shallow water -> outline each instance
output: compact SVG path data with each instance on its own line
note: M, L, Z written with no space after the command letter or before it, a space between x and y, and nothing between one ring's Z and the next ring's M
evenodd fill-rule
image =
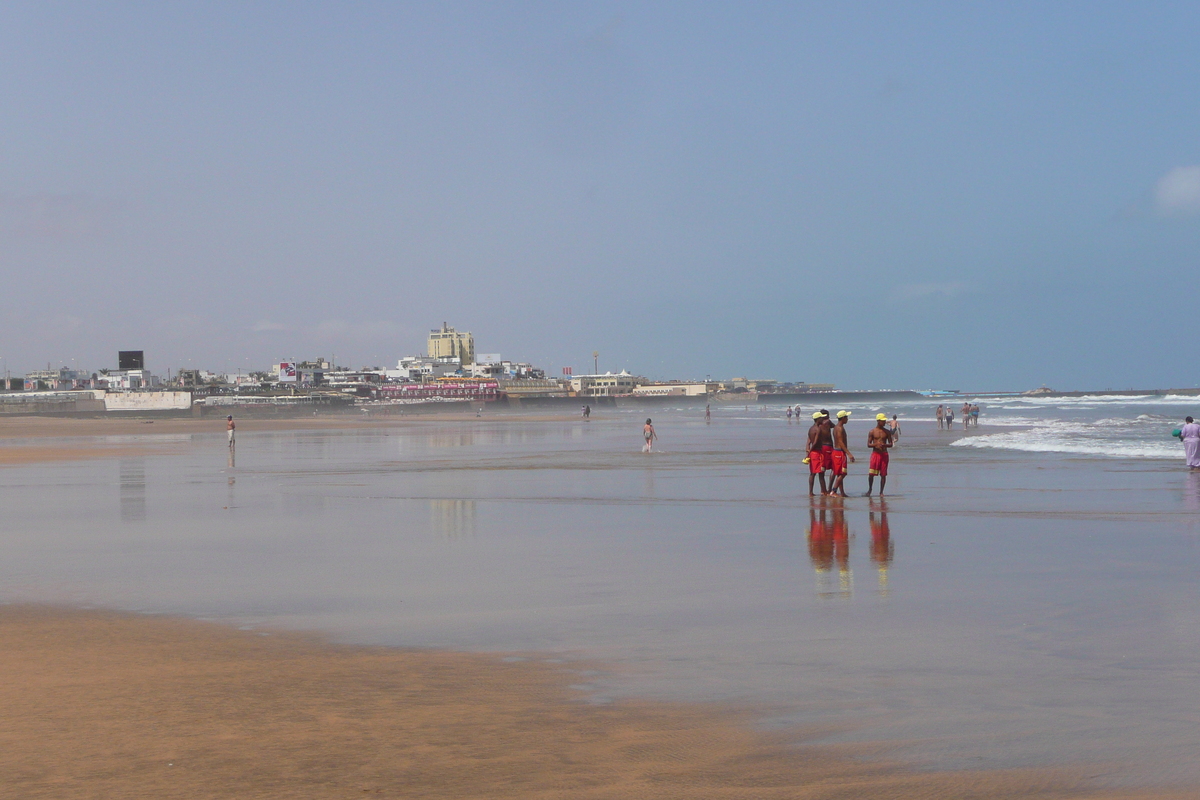
M0 471L6 525L0 537L0 599L60 601L326 630L344 641L535 652L541 657L600 657L614 667L593 682L597 700L628 692L762 704L769 720L829 723L831 739L894 740L898 754L941 768L1091 762L1110 781L1200 780L1193 756L1200 744L1200 587L1200 476L1182 471L1180 460L962 447L963 433L912 420L893 459L888 499L809 500L798 454L807 427L742 408L718 408L710 426L694 411L654 410L662 453L641 454L638 412L606 412L584 421L544 422L510 416L349 431L256 433L250 419L241 425L235 462L220 433L172 438L170 454L16 467ZM852 422L852 490L864 491L866 420ZM1128 421L1145 411L1128 405L1069 412ZM971 438L1009 431L1000 409Z

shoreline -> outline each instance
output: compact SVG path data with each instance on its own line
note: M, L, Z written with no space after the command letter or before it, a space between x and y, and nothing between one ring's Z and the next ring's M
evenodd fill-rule
M872 746L811 745L822 730L758 731L746 710L705 704L627 701L595 706L571 685L579 670L490 654L336 645L317 635L248 630L190 619L32 605L0 605L0 664L7 678L0 687L8 723L0 733L0 767L9 790L23 797L342 797L364 793L386 797L618 797L825 798L855 796L991 798L1173 798L1184 793L1100 790L1090 786L1084 769L930 772L872 759Z

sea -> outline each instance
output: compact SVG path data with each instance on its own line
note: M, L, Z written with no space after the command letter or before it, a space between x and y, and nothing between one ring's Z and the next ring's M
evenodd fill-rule
M803 731L807 741L868 744L872 753L934 769L1082 765L1102 784L1200 783L1200 484L1171 433L1187 414L1200 417L1200 398L1163 396L981 397L978 428L938 430L932 398L849 404L852 464L845 499L809 497L802 449L815 401L789 423L782 405L715 403L708 422L701 407L596 408L588 421L572 412L497 412L318 430L269 431L243 419L231 454L222 425L194 434L101 437L101 442L147 453L0 468L0 600L185 615L251 628L314 630L340 642L493 652L500 658L561 663L585 702L609 703L640 696L752 708L759 725ZM902 429L883 498L866 498L867 433L876 413L897 414ZM649 416L660 436L653 453L642 452L641 429ZM65 438L56 447L94 444Z

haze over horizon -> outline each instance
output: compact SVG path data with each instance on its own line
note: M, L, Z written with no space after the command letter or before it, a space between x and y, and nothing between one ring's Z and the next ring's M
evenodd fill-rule
M551 374L589 371L597 349L600 367L662 378L754 377L834 383L843 388L1082 389L1200 386L1192 360L1200 236L1200 67L1194 47L1200 7L1180 4L722 4L90 4L13 2L0 7L1 141L0 258L5 277L0 359L15 374L46 366L115 367L117 349L145 349L149 368L261 369L281 359L336 355L342 364L384 366L423 350L426 333L443 322L475 334L477 350L533 362Z

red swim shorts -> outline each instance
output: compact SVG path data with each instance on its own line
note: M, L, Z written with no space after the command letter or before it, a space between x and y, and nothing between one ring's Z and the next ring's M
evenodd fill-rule
M890 454L886 453L872 452L869 467L869 474L874 475L887 476Z
M823 463L824 469L829 470L833 469L833 453L835 452L831 444L822 446Z
M834 450L831 454L831 460L830 465L835 476L843 476L847 474L848 460L845 451Z
M824 470L824 462L823 453L818 450L813 450L808 453L809 461L810 474L815 475L822 473Z

